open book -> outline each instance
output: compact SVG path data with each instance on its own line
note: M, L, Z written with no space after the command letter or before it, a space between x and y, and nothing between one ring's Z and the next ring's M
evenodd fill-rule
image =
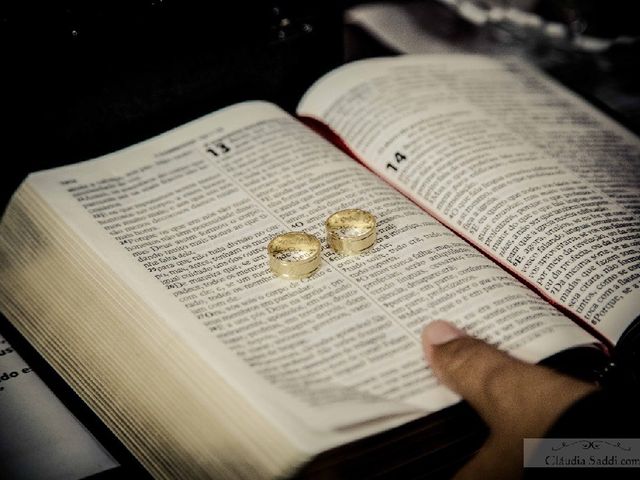
M458 397L438 383L423 361L419 332L432 319L446 319L524 360L536 362L574 347L593 345L611 351L640 312L640 140L570 93L517 60L498 61L476 56L447 55L364 60L332 71L308 90L298 107L299 116L326 127L353 157L274 105L257 101L234 105L129 148L82 163L31 174L15 194L2 219L0 234L0 307L9 319L109 426L152 474L159 478L241 477L258 478L293 474L320 453L425 417L460 401ZM301 282L276 278L268 269L266 245L275 235L296 229L323 237L323 221L333 212L347 208L365 208L378 218L378 240L373 249L359 256L340 257L325 246L319 271Z

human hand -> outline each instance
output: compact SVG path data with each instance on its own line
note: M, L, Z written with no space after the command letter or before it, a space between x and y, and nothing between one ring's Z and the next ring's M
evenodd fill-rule
M455 476L456 480L468 479L519 478L523 472L523 438L541 438L566 409L579 399L596 390L596 386L556 372L548 368L520 361L480 340L468 336L448 322L434 321L425 328L422 335L424 353L427 361L440 381L465 399L478 413L490 429L489 437L478 453Z

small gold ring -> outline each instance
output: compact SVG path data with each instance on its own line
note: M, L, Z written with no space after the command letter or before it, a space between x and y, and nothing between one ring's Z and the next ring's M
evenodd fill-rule
M370 213L366 211L358 209L346 209L333 214L326 220L325 224L328 244L338 253L348 255L358 254L372 247L376 240L376 233L377 225L376 218Z
M289 232L277 236L270 241L267 247L269 258L269 265L272 272L277 276L288 279L299 279L308 277L314 273L320 266L320 260L321 244L317 237L313 235L301 232Z

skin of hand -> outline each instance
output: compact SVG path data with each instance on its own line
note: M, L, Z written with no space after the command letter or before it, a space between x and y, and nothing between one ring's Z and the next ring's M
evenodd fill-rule
M556 372L548 368L523 362L480 340L470 337L450 323L438 320L430 323L423 331L422 340L425 357L438 379L445 385L463 397L478 413L490 429L489 438L473 458L456 473L455 479L500 479L521 478L523 474L523 438L541 438L565 410L578 400L596 390L597 386Z

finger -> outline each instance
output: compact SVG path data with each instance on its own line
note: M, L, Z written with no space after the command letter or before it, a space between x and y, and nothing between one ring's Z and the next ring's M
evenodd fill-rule
M454 476L452 480L475 480L480 478L484 480L501 479L517 479L522 477L522 449L506 447L503 442L498 441L496 437L492 436L487 441L471 460L464 465Z
M514 435L524 433L531 435L542 434L565 409L580 397L595 389L593 385L560 374L549 369L520 361L480 340L469 337L448 322L436 321L428 325L423 332L423 343L425 355L437 377L446 385L467 400L493 430L513 430Z
M495 405L496 398L505 394L507 389L515 386L513 380L522 374L520 364L513 358L479 340L468 336L448 322L434 321L423 330L423 347L428 361L439 380L464 398L487 420Z

